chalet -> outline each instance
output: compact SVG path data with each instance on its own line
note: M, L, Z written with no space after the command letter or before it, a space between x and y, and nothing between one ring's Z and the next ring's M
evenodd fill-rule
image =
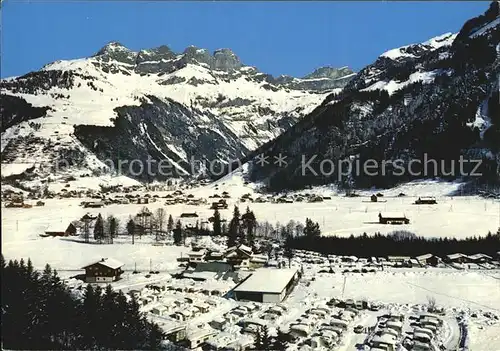
M460 253L454 253L456 254L452 254L448 255L445 257L446 263L463 263L470 262L470 260L468 256L464 254Z
M440 258L432 254L428 253L423 255L417 256L415 258L421 266L437 266L440 260Z
M223 252L215 251L209 251L205 258L208 261L219 261L223 260L224 256L224 254Z
M121 268L124 264L114 259L107 258L103 258L98 261L82 267L82 269L85 269L85 279L87 283L111 282L118 280L123 272Z
M63 236L76 235L77 230L75 226L71 222L69 225L57 224L55 224L51 226L46 230L45 231L46 236Z
M188 253L189 261L190 262L203 262L205 258L206 254L206 252L205 250L202 250L198 251L192 251Z
M410 220L403 214L388 214L388 213L383 215L379 212L379 223L382 224L409 224Z
M468 257L470 260L470 262L477 263L489 263L494 259L490 256L485 254L477 253L479 254L476 254L468 256Z
M226 259L226 261L234 266L241 266L243 262L245 262L249 263L249 262L252 257L253 253L251 248L247 246L241 244L241 245L233 247L228 248L225 253L224 256Z
M419 205L422 204L437 204L437 202L435 198L433 197L419 197L415 202L415 204Z
M212 203L210 208L214 210L217 209L227 209L228 207L228 206L227 202L223 199L220 200Z
M268 259L267 255L253 255L250 259L250 266L253 268L259 268L263 267L268 263Z
M199 215L195 212L193 213L183 213L180 215L180 219L181 223L184 228L195 228L197 223L199 223Z
M371 202L376 202L378 201L378 197L374 194L370 197Z
M388 261L391 262L396 263L400 263L404 264L410 262L410 259L412 259L408 256L388 256Z

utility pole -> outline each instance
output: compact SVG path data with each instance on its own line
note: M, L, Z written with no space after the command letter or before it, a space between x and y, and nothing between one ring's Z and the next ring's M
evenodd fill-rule
M344 279L342 291L342 298L343 300L345 290L346 282L346 280L347 276L344 276Z

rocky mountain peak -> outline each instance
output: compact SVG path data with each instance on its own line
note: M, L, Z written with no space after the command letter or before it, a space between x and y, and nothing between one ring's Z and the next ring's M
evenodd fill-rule
M325 78L336 79L354 73L351 69L346 66L344 67L338 68L329 66L325 66L323 67L317 68L315 71L303 77L303 79Z
M176 57L176 55L169 47L165 45L160 46L155 48L143 50L139 51L136 62L139 63L150 61L170 60Z
M104 46L97 52L95 56L98 56L115 52L120 51L130 51L129 49L119 42L115 41L111 41Z
M227 48L222 48L215 51L213 55L214 59L214 68L220 70L226 71L230 71L241 68L243 65L240 60L233 51Z
M132 51L120 43L115 41L114 41L107 44L97 52L94 56L100 60L107 62L113 60L124 63L130 64L134 64L137 54Z
M207 65L211 68L213 65L213 58L209 51L205 49L199 48L195 46L188 46L184 51L182 57L180 61L185 64L189 63L194 64L203 64Z

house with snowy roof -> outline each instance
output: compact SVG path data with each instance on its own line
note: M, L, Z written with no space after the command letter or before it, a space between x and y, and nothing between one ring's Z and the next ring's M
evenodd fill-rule
M226 261L234 266L249 266L250 261L253 255L253 251L252 248L242 244L228 248L224 254Z
M479 253L473 255L469 255L469 258L472 262L477 263L487 263L492 261L494 259L490 256L485 254Z
M48 227L45 231L45 236L63 236L76 235L77 230L76 226L72 223L66 224L60 223L56 223L58 224L53 224Z
M455 254L450 254L445 257L445 261L448 263L463 263L470 262L470 258L466 255L461 253L453 253Z
M121 262L111 258L102 258L101 260L93 262L81 268L85 270L85 281L88 283L107 283L112 282L118 280L123 272L124 271L120 268L124 265Z
M415 257L415 258L418 262L420 265L424 266L428 265L429 266L436 266L441 260L440 258L430 253L428 253L426 254L420 255Z
M182 213L178 219L181 223L182 228L189 229L194 229L198 224L199 226L200 216L195 212L191 213Z

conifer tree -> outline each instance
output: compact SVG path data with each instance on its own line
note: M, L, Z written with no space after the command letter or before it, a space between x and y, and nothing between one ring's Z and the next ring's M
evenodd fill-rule
M229 227L228 238L227 247L231 247L236 245L240 236L240 214L239 210L237 206L235 206L234 209L233 213L233 217L230 222Z
M134 220L131 218L130 218L127 224L127 230L128 234L132 236L132 244L134 244L134 239L136 227Z
M242 216L243 227L245 228L246 232L246 236L245 240L247 244L252 245L254 244L255 238L255 230L257 225L256 218L253 212L247 207L246 212Z
M180 245L183 239L182 228L182 226L180 220L178 220L176 224L176 226L173 231L174 243L174 244L179 245Z
M217 210L219 209L215 209L213 216L213 235L218 236L222 235L221 220L220 212Z
M102 217L100 213L99 214L96 220L96 222L94 228L94 239L101 243L103 238L104 238L104 225Z
M168 220L167 226L167 230L170 232L174 229L174 221L172 215L169 215Z

